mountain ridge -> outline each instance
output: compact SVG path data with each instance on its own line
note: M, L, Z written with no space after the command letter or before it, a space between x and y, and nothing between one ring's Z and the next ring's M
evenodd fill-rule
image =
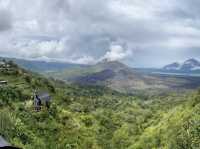
M65 66L64 64L59 67L56 64L50 67L47 62L42 66L40 62L36 63L29 62L22 60L22 65L18 60L18 64L29 70L37 72L45 76L54 78L55 79L64 81L70 84L75 84L87 86L87 85L91 86L104 86L110 88L119 92L123 92L134 93L140 91L144 91L146 92L158 90L167 91L165 90L184 89L197 88L200 83L197 77L168 75L168 74L163 75L162 72L169 72L165 70L149 70L147 72L132 68L118 61L110 61L104 60L97 63L93 65L70 65ZM161 71L154 74L153 71ZM35 67L39 65L39 68Z
M53 61L49 62L51 61L37 60L29 60L16 58L0 57L0 60L3 60L12 61L19 65L20 66L28 70L29 70L41 73L41 72L46 71L59 71L64 69L73 68L82 67L86 67L89 65L79 64L72 63L66 62L55 62Z
M140 72L133 68L131 68L120 62L116 61L111 61L113 62L108 62L98 63L95 65L89 67L97 68L99 68L95 70L99 70L99 71L76 77L74 77L71 81L72 83L84 85L99 85L106 86L114 90L116 90L120 92L129 92L146 91L146 92L154 90L170 90L184 88L183 86L193 86L194 88L193 84L196 80L195 81L196 78L189 80L190 79L186 77L170 76L164 76L157 74L148 74Z
M7 80L8 84L0 87L0 120L1 124L0 131L1 135L14 146L25 149L62 149L66 148L83 149L117 149L132 148L136 149L151 148L168 148L170 147L179 149L185 147L191 148L195 147L199 148L200 141L199 126L200 117L199 116L200 103L199 99L200 95L200 91L189 94L175 94L149 95L141 94L140 96L131 94L122 94L107 88L94 86L90 87L84 86L68 85L62 82L58 82L55 80L48 79L43 76L33 73L23 69L11 62L6 63L2 61L0 80ZM32 97L33 93L36 88L41 90L44 89L51 93L52 101L50 106L47 110L44 106L41 111L35 111ZM123 69L119 69L119 73L124 74Z
M182 63L175 62L171 64L167 65L163 67L163 70L174 71L179 71L186 72L195 71L199 70L200 72L200 61L197 60L193 58L189 59L185 61Z

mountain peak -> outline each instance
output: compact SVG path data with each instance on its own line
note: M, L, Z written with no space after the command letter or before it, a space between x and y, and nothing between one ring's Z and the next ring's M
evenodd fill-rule
M116 60L111 60L106 58L104 59L103 59L96 64L107 63L122 63Z
M182 63L177 63L177 62L167 65L162 69L166 70L173 70L186 72L194 70L200 70L200 62L197 60L193 58L189 59L185 61Z
M106 58L105 58L103 59L98 63L106 63L112 61Z
M128 66L119 61L111 61L107 59L103 59L103 60L97 63L96 66L100 67L104 69L117 70L121 69L125 69L130 68Z
M179 62L174 62L174 63L164 66L164 69L167 70L175 70L179 69L181 64L177 63Z
M184 62L184 64L188 64L199 65L200 63L199 61L193 58L189 59Z

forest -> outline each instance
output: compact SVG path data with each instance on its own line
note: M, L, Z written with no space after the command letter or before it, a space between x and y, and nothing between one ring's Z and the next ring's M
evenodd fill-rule
M95 86L91 87L65 84L64 82L44 77L40 75L23 69L11 62L9 62L10 69L1 69L0 76L0 80L7 80L9 84L0 86L0 134L13 145L25 149L116 149L200 149L200 90L193 91L182 93L174 93L170 92L165 94L155 95L131 95L120 93L104 87ZM49 109L43 107L41 111L35 111L33 104L33 92L36 88L40 90L46 90L52 95L52 101Z

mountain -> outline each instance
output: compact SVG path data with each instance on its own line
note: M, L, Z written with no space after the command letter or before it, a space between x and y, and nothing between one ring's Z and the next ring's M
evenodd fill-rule
M60 71L64 69L68 69L82 67L86 67L87 65L76 64L72 63L62 62L50 62L35 60L29 60L13 58L9 58L1 57L0 60L3 60L4 59L8 61L12 61L19 65L20 66L28 70L29 70L41 73L49 72Z
M89 69L94 70L96 70L96 72L92 72L86 75L81 75L77 77L74 77L71 81L79 84L86 85L105 85L104 83L108 81L110 79L116 78L121 79L119 78L124 78L130 74L131 73L132 75L133 70L124 64L120 62L116 61L106 61L104 60L90 67Z
M179 70L181 66L179 63L176 62L165 66L164 67L163 69L166 70Z
M77 67L73 67L57 71L51 72L46 72L44 73L46 76L53 77L57 79L61 79L67 81L67 82L71 82L77 78L78 78L92 74L98 73L105 70L111 70L115 72L120 69L123 68L123 69L128 68L127 66L117 61L110 61L104 60L96 64L92 65L85 65Z
M185 71L189 71L200 70L200 62L198 60L192 59L188 59L190 60L185 61L181 66L180 70Z
M185 72L200 71L200 62L198 60L194 59L189 59L184 62L182 63L177 63L177 62L167 65L163 68L163 70L170 71L176 71Z
M165 76L157 74L146 74L129 67L122 63L117 61L104 61L96 64L97 65L90 66L90 69L94 70L98 70L99 71L89 73L85 75L83 75L77 76L71 79L70 82L81 85L90 85L94 86L95 85L106 86L114 90L121 92L125 92L134 93L140 91L155 91L182 89L196 88L200 85L200 81L198 81L198 78L192 77L189 78L181 76Z
M28 70L42 74L48 77L52 77L59 80L62 80L68 83L73 84L94 86L98 85L99 86L105 86L120 92L124 92L135 93L139 91L146 91L144 92L151 91L156 92L161 90L163 91L167 90L180 89L186 89L197 88L200 83L199 79L196 77L174 76L166 75L162 75L158 73L155 74L151 72L156 70L153 69L146 71L131 68L124 64L118 61L109 61L105 59L102 61L94 65L82 65L67 63L56 62L34 61L19 59L7 58L7 60L12 60L20 66ZM191 60L184 63L184 67L188 66L189 62L193 62L193 64L197 65L197 62ZM173 68L178 65L174 63ZM162 72L166 72L166 67L165 70Z
M200 148L200 135L199 131L200 111L200 90L185 94L165 94L152 96L143 94L140 95L124 94L111 90L105 87L68 85L63 82L45 78L37 73L33 73L24 69L12 62L0 61L0 135L11 144L16 147L24 149L107 149L146 149L169 148L178 149L187 148L191 149L196 148ZM32 97L35 89L48 91L52 98L51 103L49 108L42 107L40 111L34 110L33 98ZM115 77L120 73L126 77L131 72L136 75L135 71L117 62L108 63L113 67L102 72L106 79L113 76L112 72L116 72ZM106 63L97 64L96 67L102 67L107 66ZM7 80L7 84L2 82Z
M122 63L118 61L110 61L106 59L105 59L101 61L92 67L95 67L103 69L110 69L114 71L116 71L122 69L129 69L129 67Z

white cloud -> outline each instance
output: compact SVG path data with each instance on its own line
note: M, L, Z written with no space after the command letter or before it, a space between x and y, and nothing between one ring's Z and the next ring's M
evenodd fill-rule
M132 51L129 49L125 49L122 45L116 44L112 44L110 47L109 51L107 52L106 53L102 58L102 59L106 59L110 61L115 61L124 59L128 57L132 56Z
M176 53L180 55L183 53L192 57L198 55L190 51L194 48L200 48L199 42L200 36L200 29L199 0L194 0L190 1L186 0L149 0L148 3L144 0L108 0L104 1L100 0L81 0L77 1L71 0L8 0L0 0L0 9L6 10L0 13L0 30L4 31L0 33L0 55L9 55L17 57L36 58L40 58L54 60L66 60L78 63L91 63L105 57L111 60L123 60L132 63L142 64L142 61L147 61L147 65L157 65L156 56L165 61L169 60L166 54ZM138 62L133 62L129 55L133 54L130 49L141 49L133 53ZM112 44L119 40L120 39L130 47L128 48L124 47L123 44ZM190 52L185 53L185 47ZM149 54L150 52L154 54Z
M84 56L73 58L75 57L66 58L68 59L64 58L50 58L46 56L44 56L33 58L24 58L24 59L36 61L40 61L53 62L65 62L77 64L95 64L96 62L96 61L93 57L85 55ZM20 56L19 58L21 58Z
M78 64L94 64L96 61L93 57L85 55L77 58L73 58L67 61L70 62Z
M65 50L65 53L67 49L66 46L67 39L63 38L65 39L57 40L42 41L34 40L21 40L19 43L19 41L15 44L13 45L13 49L16 49L18 54L18 56L23 57L31 58L44 57L51 57L53 56L55 58L62 55Z

